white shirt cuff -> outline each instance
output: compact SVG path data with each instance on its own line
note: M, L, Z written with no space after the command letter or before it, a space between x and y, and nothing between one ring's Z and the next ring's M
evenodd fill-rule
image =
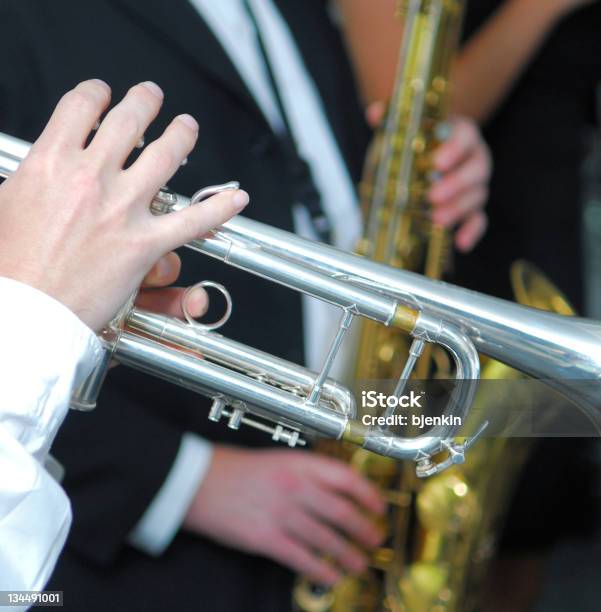
M65 306L46 294L30 286L8 278L0 277L0 319L4 322L0 329L0 370L2 381L0 392L0 425L30 453L39 460L43 460L67 412L72 391L88 374L101 356L101 345L93 331Z
M128 542L141 551L153 556L159 556L166 550L181 526L190 505L211 463L213 448L208 441L187 431L183 436L177 456L169 474L159 491L129 536Z

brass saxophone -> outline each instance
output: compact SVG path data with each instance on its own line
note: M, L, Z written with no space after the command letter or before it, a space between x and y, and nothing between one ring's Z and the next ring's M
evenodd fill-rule
M474 447L466 463L424 481L400 462L333 442L318 443L318 451L346 460L379 486L389 506L385 527L388 543L375 552L366 573L346 578L330 590L300 578L293 593L295 608L304 612L465 612L476 609L486 573L516 477L530 449L522 440L493 437L482 440ZM398 5L403 24L402 44L395 88L385 123L376 136L369 154L361 190L367 229L357 251L370 259L437 279L443 276L451 255L451 234L432 222L426 195L432 180L431 152L447 137L451 65L458 45L465 4L464 0L404 0ZM355 374L357 383L398 379L410 348L408 336L371 324L363 321ZM566 300L532 266L518 261L511 270L512 283L521 303L572 315ZM416 379L449 378L452 368L445 352L426 348L416 364ZM511 379L520 377L519 372L490 359L484 364L482 379ZM476 413L491 412L508 401L506 397L493 397L485 390L476 396ZM468 421L465 434L472 435L479 425Z

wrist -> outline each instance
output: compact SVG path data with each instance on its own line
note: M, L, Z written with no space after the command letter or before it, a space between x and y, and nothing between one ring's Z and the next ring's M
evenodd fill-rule
M210 479L212 474L215 470L215 465L218 465L222 454L222 448L218 445L212 445L210 454L206 463L203 475L199 480L196 492L192 495L181 524L183 529L190 531L198 532L200 523L202 522L202 516L205 506L205 501L208 487L210 489Z

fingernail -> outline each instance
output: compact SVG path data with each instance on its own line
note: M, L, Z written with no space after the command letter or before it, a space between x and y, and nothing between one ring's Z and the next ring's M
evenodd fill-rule
M191 115L187 114L183 114L178 116L178 119L181 121L190 128L194 130L194 131L198 131L199 127L198 123L197 122Z
M99 85L105 89L105 90L110 91L110 88L108 84L104 81L100 79L96 78L92 79L90 79L90 81Z
M156 269L156 275L159 281L167 277L171 274L172 268L170 260L168 257L163 257L158 263Z
M458 239L455 246L460 253L465 254L469 253L471 250L471 246L466 240Z
M151 93L161 99L163 99L164 95L164 94L161 88L155 83L151 81L147 81L142 83L142 85L148 89Z
M200 287L191 291L188 296L187 300L188 306L190 310L190 314L196 318L201 316L206 313L206 308L205 291Z
M249 194L243 190L238 190L234 195L232 200L234 205L238 210L242 210L250 201Z

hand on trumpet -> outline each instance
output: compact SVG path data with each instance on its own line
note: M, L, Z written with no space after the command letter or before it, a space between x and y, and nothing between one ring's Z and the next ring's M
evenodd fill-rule
M183 319L184 315L182 305L186 288L168 286L173 284L180 275L181 263L179 256L174 252L170 252L159 260L145 277L140 291L136 299L136 305L150 311ZM188 296L186 300L189 315L195 318L199 318L207 312L209 302L207 292L202 288L196 286Z
M268 557L321 584L331 585L338 581L343 573L359 573L367 567L367 552L381 544L383 535L369 515L382 515L386 508L378 490L349 466L336 460L317 455L292 450L243 450L220 446L215 449L210 467L188 511L184 524L185 528L228 546Z
M164 96L157 84L146 82L132 87L122 101L107 113L88 145L89 138L110 102L111 90L103 81L91 80L80 84L62 98L43 132L20 167L0 188L0 275L31 285L63 303L93 329L99 330L109 321L138 286L155 262L160 261L146 280L152 286L165 265L176 265L172 255L161 256L223 223L243 209L249 201L244 191L229 191L215 196L201 205L162 217L152 216L149 206L157 191L168 182L195 145L199 126L190 115L180 115L172 121L160 138L148 145L133 165L124 168L126 160L160 110ZM153 302L172 309L177 292L165 290L152 296L144 293L140 298L143 303Z
M442 177L432 185L429 194L429 199L433 207L432 217L434 222L449 228L456 228L455 245L461 252L470 252L486 232L487 218L484 208L488 197L488 184L490 179L492 164L490 153L475 122L465 117L457 116L450 120L452 130L448 139L438 147L433 156L433 167ZM373 128L380 124L384 116L385 106L380 102L375 102L367 108L367 120Z

